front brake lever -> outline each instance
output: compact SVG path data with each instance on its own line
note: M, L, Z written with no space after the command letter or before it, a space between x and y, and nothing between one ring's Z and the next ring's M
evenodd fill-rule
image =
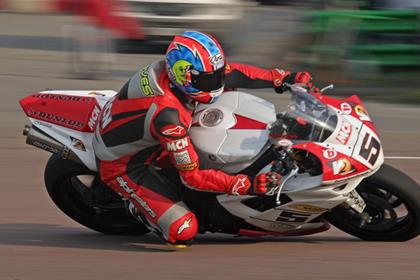
M298 165L297 167L296 165L285 178L284 176L284 179L281 184L278 188L276 199L276 205L280 205L281 204L280 197L281 192L283 188L287 181L298 173L299 169Z

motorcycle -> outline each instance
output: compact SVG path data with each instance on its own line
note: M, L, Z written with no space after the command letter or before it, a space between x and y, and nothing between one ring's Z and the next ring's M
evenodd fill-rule
M402 172L384 163L383 149L375 127L367 111L358 97L354 95L346 99L341 100L322 94L328 87L316 93L298 85L289 85L291 101L286 110L278 114L273 104L259 97L242 92L236 91L224 93L215 104L201 104L196 108L189 133L199 155L201 167L219 169L232 174L241 173L253 177L260 173L273 171L283 175L278 186L264 196L237 196L197 191L184 187L173 170L160 170L159 176L169 179L179 187L184 201L196 215L200 225L199 233L216 232L245 236L296 236L318 233L329 229L331 224L349 234L364 240L383 241L405 241L416 237L420 230L420 188L418 184ZM45 184L49 195L56 205L72 219L93 230L107 234L141 235L149 231L129 202L125 201L101 182L97 168L92 143L98 120L105 111L106 105L117 93L113 91L59 91L47 90L24 98L19 102L32 124L25 127L24 132L28 144L52 153L45 169Z

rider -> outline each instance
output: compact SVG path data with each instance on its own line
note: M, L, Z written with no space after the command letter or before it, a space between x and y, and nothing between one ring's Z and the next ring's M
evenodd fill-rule
M98 159L101 178L107 185L133 204L141 213L147 224L161 234L166 241L173 244L184 244L193 239L198 230L198 223L194 213L189 210L170 182L157 175L155 166L162 165L166 160L178 170L181 179L185 186L198 190L225 193L235 195L264 194L274 186L272 173L261 174L252 179L243 174L231 175L219 170L200 169L198 156L188 133L196 103L213 103L226 89L241 88L273 88L280 93L284 90L284 83L309 83L312 77L306 72L292 73L278 69L267 70L243 64L227 62L223 51L217 40L208 34L195 31L186 31L173 39L167 50L165 60L155 61L138 72L124 85L114 99L108 102L103 109L95 132L94 149Z

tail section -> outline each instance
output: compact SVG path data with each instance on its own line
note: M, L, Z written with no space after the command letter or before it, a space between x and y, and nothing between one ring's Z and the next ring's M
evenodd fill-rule
M113 97L117 93L114 91L45 91L44 92L36 93L24 98L19 101L25 113L31 121L33 128L26 128L27 143L50 152L59 154L64 158L79 161L86 165L89 169L93 170L97 169L92 143L95 128L103 107L105 103Z

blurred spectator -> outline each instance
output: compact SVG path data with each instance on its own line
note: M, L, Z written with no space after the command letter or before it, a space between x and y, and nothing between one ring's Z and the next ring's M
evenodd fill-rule
M58 11L70 13L79 16L82 20L68 26L63 26L63 31L66 39L64 44L65 50L69 51L70 55L70 60L71 72L76 74L78 77L91 79L103 74L109 73L110 65L113 60L113 55L114 49L113 42L115 37L135 39L143 39L144 35L139 22L129 18L118 16L115 11L125 5L122 1L112 0L53 0L53 4Z
M133 39L142 39L144 36L139 22L131 18L117 16L113 11L121 9L121 5L125 5L123 1L111 0L56 0L57 9L60 11L73 13L83 17L91 23L98 27L107 28L113 31L115 35Z

